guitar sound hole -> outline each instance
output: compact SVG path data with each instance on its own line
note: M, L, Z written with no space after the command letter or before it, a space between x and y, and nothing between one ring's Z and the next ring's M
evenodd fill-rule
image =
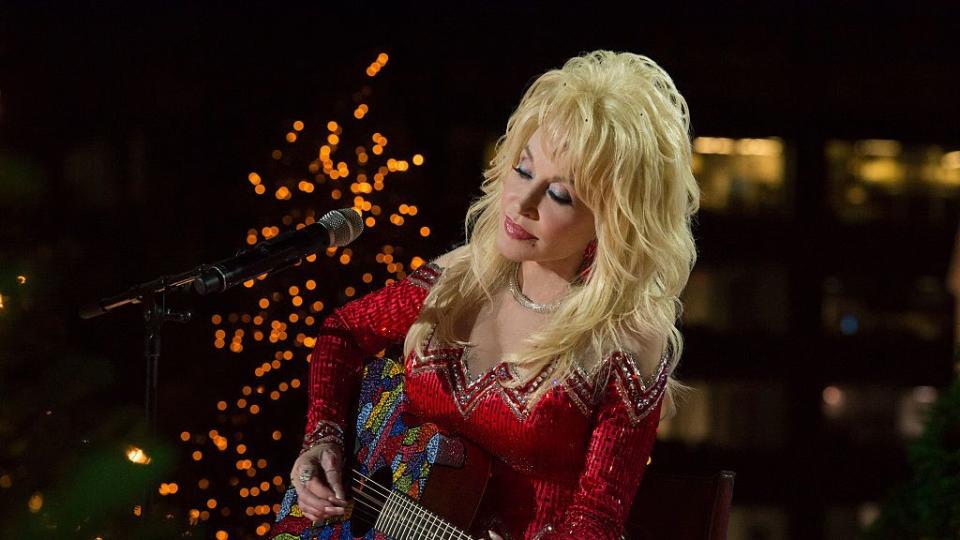
M387 491L392 490L392 473L389 467L379 468L371 477L373 482L364 479L362 487L353 493L354 505L354 510L351 516L350 523L351 534L355 537L362 537L373 528L380 509L386 501Z

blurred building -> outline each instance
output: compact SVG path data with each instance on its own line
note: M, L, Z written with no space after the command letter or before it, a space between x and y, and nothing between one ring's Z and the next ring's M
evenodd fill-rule
M699 137L694 141L696 174L703 192L698 244L703 252L685 293L684 331L687 348L678 376L698 389L680 408L679 416L662 423L653 462L668 469L713 471L732 468L738 475L729 535L730 540L800 538L805 530L824 538L851 538L878 515L878 504L895 481L907 474L905 443L922 432L924 412L953 374L952 355L955 332L955 309L945 279L960 203L960 146L887 140L823 140L798 146L786 138Z

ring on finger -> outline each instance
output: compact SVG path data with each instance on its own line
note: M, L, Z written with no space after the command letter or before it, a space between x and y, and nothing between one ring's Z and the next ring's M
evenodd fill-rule
M310 468L305 468L301 470L298 479L303 487L313 476L313 470Z

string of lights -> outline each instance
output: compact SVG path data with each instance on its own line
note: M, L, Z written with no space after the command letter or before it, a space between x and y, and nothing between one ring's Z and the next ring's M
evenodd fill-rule
M198 478L162 482L155 488L160 497L184 497L186 526L207 525L218 540L266 535L283 492L288 462L274 463L265 458L271 445L291 436L279 425L268 425L264 413L281 411L285 397L302 389L303 364L315 343L313 331L325 309L357 295L359 289L401 280L426 261L417 255L401 261L404 247L384 242L372 258L348 248L330 248L321 254L347 268L361 268L366 271L341 273L349 279L356 277L364 284L342 284L327 291L312 277L285 284L261 275L244 283L244 288L264 291L253 295L255 307L249 312L211 315L212 347L248 358L268 349L268 357L251 368L250 379L234 396L213 400L213 428L181 432L179 438L187 455L207 473ZM302 120L294 121L283 137L283 144L271 152L272 161L282 170L298 166L309 174L302 177L285 173L250 172L246 178L256 197L272 197L283 203L294 203L276 224L247 230L245 241L249 246L276 236L283 230L308 226L318 219L313 208L326 206L317 200L343 201L352 195L352 207L364 217L367 245L378 228L415 226L421 238L430 237L431 228L423 224L419 207L409 201L396 201L399 195L386 189L390 176L424 165L424 155L414 153L409 159L391 155L393 147L385 134L367 129L371 108L368 103L358 102L346 124L331 119L314 134ZM319 143L305 167L291 158L311 139ZM371 80L388 64L388 54L382 53L364 71ZM149 459L142 449L129 449L128 458ZM306 257L306 264L316 264L319 255ZM343 295L339 300L328 300L327 295ZM356 140L356 144L350 152L348 142ZM301 200L308 209L295 206Z

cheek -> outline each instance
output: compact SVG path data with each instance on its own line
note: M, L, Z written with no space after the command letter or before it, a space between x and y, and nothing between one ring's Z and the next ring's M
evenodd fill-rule
M595 236L595 231L592 219L579 215L573 218L567 216L565 220L557 225L554 235L555 241L569 247L578 249Z
M503 181L502 185L501 200L513 200L517 198L519 190L516 179L508 178Z
M594 220L592 214L583 219L580 225L580 229L583 237L588 240L593 239L596 235L596 228L594 224Z
M548 212L540 214L540 218L542 226L541 228L550 239L558 243L565 244L569 242L576 242L579 236L579 231L582 227L578 221L561 212Z

